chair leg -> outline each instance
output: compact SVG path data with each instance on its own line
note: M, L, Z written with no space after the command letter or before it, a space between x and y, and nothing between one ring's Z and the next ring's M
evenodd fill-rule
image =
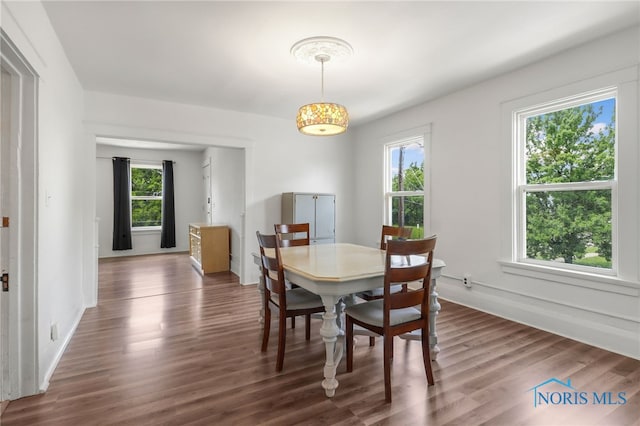
M271 315L271 311L267 304L265 308L264 312L263 335L261 351L266 352L268 344L270 331Z
M430 354L429 340L428 337L429 336L427 328L422 328L422 342L423 360L426 374L428 383L428 385L434 385L434 379L432 370L432 366Z
M347 372L352 372L353 370L353 323L348 315L346 315L345 328L345 342L346 348L347 368Z
M291 319L291 328L294 329L295 329L295 316L292 316Z
M369 346L371 347L375 346L375 337L371 336L369 338Z
M308 342L310 339L310 328L311 318L310 314L306 314L308 315L305 315L305 338Z
M390 371L393 348L392 341L393 343L393 336L388 336L384 336L384 371L385 393L385 400L388 404L392 401L391 394L391 380Z
M283 367L285 347L286 337L286 317L283 312L279 317L279 325L278 346L276 367L276 371L278 372L282 371Z

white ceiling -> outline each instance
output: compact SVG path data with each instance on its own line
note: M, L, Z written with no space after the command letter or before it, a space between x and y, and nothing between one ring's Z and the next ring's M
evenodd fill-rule
M295 41L312 36L332 36L344 39L353 46L354 55L344 63L326 63L325 68L325 100L344 104L348 108L353 126L429 100L617 30L636 24L640 21L640 1L537 2L377 1L298 2L136 1L65 1L45 0L44 6L84 89L208 106L294 120L299 105L320 100L320 65L301 65L288 53Z

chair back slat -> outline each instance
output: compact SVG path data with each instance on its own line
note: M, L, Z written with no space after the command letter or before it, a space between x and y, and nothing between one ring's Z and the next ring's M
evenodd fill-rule
M423 265L407 266L395 266L390 269L389 274L389 280L392 284L395 283L401 283L421 280L429 271L430 266L425 259Z
M412 291L403 292L399 292L393 295L389 300L389 309L401 309L409 307L418 306L422 304L425 297L429 297L425 290L420 288Z
M263 277L265 282L266 290L273 292L284 297L286 290L284 275L284 271L280 255L280 247L278 239L276 235L265 235L257 231L256 234L259 242ZM269 253L264 249L268 249Z
M280 247L286 247L309 245L310 243L310 227L309 223L297 223L295 224L275 224L274 227L276 235L280 238Z
M387 246L387 241L391 238L395 237L401 239L407 239L411 237L413 227L398 227L386 225L382 226L381 236L380 249L385 251Z

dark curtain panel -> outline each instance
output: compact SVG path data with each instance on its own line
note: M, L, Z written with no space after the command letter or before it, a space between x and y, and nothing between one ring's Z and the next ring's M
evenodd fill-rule
M163 180L162 217L161 248L167 248L176 247L175 226L174 184L173 173L173 161L164 160L163 163L163 173L162 178Z
M132 249L130 201L130 162L129 158L113 157L114 199L114 210L113 237L112 250L125 250Z

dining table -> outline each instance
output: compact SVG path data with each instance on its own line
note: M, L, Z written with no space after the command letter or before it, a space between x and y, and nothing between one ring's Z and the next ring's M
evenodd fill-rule
M327 397L333 397L338 386L336 371L342 357L344 348L344 334L342 322L342 310L346 304L354 303L354 295L360 292L380 288L384 283L386 252L377 248L347 243L331 243L280 248L285 279L321 297L325 310L322 316L323 322L319 332L324 342L326 354L322 385ZM440 350L437 345L436 318L441 307L437 300L436 279L446 265L441 259L433 259L430 292L429 343L432 360L436 359ZM258 285L259 291L264 292L264 282ZM260 266L259 256L254 255L254 261ZM407 339L421 338L409 335Z

